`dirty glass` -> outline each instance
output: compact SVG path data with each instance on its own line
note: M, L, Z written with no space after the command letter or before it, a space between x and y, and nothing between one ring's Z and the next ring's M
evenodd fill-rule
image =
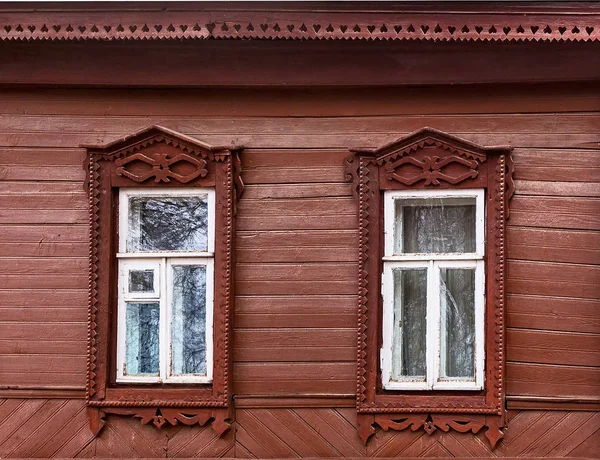
M127 243L127 251L137 252L142 251L196 251L200 252L208 250L208 202L206 194L201 196L159 197L134 196L129 198L129 229Z
M426 323L427 301L427 269L411 269L399 268L393 270L394 286L394 329L392 361L392 380L399 380L410 377L425 381L426 371Z
M441 348L441 378L474 378L475 318L475 298L474 294L475 282L475 269L440 269L440 307L442 327Z
M409 253L472 253L476 251L475 230L476 206L474 197L459 198L398 199L395 203L396 213L394 248L394 254Z
M154 270L129 270L129 293L150 293L154 291Z
M160 310L159 303L155 302L142 303L130 302L126 302L126 375L158 375L159 369L159 326Z
M192 374L206 375L207 366L206 359L206 265L180 265L171 267L173 271L172 322L172 367L171 371L173 375Z

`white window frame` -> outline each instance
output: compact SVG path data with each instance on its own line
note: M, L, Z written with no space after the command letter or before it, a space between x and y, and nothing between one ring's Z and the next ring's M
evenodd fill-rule
M119 190L119 220L118 285L117 338L117 383L211 383L213 375L214 258L215 230L215 191L211 188L169 188L159 189L123 188ZM129 228L129 198L133 196L161 198L179 196L203 196L207 196L208 214L207 251L167 251L127 252L126 246ZM206 338L206 375L172 375L171 325L172 321L172 273L170 268L174 265L206 265ZM131 375L126 374L126 302L150 303L155 302L160 304L159 339L159 376ZM129 293L129 269L141 270L150 269L155 270L154 279L155 293Z
M485 201L483 189L466 189L464 190L423 190L389 191L384 192L384 250L382 280L383 316L383 342L380 354L383 389L390 390L480 390L484 388L485 344L485 267L484 263L485 247ZM400 199L461 198L475 198L476 211L475 226L475 253L450 253L398 254L394 253L395 213L395 202ZM441 379L442 330L440 288L440 272L441 268L462 268L475 270L475 343L474 356L475 374L474 379L456 378ZM409 377L398 380L392 380L392 369L394 333L400 332L394 325L394 293L393 270L399 268L425 268L427 272L427 299L426 356L427 374L425 380L416 380Z

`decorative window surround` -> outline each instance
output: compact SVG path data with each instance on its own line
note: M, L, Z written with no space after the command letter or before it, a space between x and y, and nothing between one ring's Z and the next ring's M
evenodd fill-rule
M153 126L104 146L88 146L88 173L90 224L90 267L88 333L88 353L86 397L91 430L97 435L104 425L105 414L131 415L140 418L143 424L152 423L159 428L166 424L205 424L209 422L220 436L228 429L232 420L231 394L230 330L233 296L234 218L235 201L243 192L238 151L229 147L212 147L196 139L161 126ZM168 194L170 189L175 193L184 188L188 194L214 189L214 239L205 252L185 254L185 263L200 257L210 266L214 265L214 272L213 349L212 378L199 382L179 382L175 385L122 382L117 378L117 354L118 265L140 264L150 270L166 270L170 257L182 256L178 251L148 254L120 252L117 231L119 191L138 190L142 193ZM154 285L154 289L164 290L165 286Z
M353 190L358 199L359 225L359 262L357 392L358 432L364 443L375 433L375 425L385 430L423 429L429 434L438 429L477 432L487 426L486 436L493 448L502 437L505 420L505 384L504 373L505 353L504 310L505 258L505 222L508 217L508 205L514 191L513 170L510 147L483 147L430 128L424 128L405 137L376 149L355 149L346 161L346 178L354 182ZM485 360L484 389L467 392L443 389L419 391L383 388L380 361L384 307L381 294L381 277L385 265L384 208L384 195L413 190L442 190L451 194L455 191L484 190L486 206L485 227L485 284ZM428 263L417 260L411 263Z

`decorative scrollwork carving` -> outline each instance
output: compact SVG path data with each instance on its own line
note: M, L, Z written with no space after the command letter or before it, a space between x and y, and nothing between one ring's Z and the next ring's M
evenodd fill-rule
M393 162L389 162L385 166L387 180L395 180L406 185L412 185L420 181L425 180L424 185L440 185L440 180L455 185L469 179L475 179L478 175L478 167L479 163L475 160L468 160L455 155L442 158L435 156L432 157L426 156L421 161L412 157L403 157ZM462 173L454 174L447 174L443 172L443 168L452 164L458 164L464 166ZM407 165L412 165L422 169L416 174L411 174Z
M428 435L432 435L438 429L445 432L452 430L464 433L471 432L475 434L479 432L482 428L487 427L486 434L492 448L503 438L504 434L499 424L500 418L495 416L492 421L489 417L481 416L466 416L457 414L453 415L420 413L420 414L370 415L359 415L358 419L359 425L358 433L362 441L366 444L369 438L376 433L375 427L379 426L382 430L387 431L391 430L398 431L402 431L409 428L413 431L417 431L422 428Z
M117 175L127 177L137 182L143 182L153 177L157 183L162 182L169 183L171 178L183 183L187 183L199 177L206 177L208 170L206 169L207 163L204 159L194 157L186 153L182 153L170 158L168 154L164 153L157 153L153 157L140 153L136 153L127 157L118 159L115 162ZM136 162L142 162L152 167L146 172L139 174L129 171L126 167L127 165ZM179 174L174 172L170 167L178 163L187 163L192 165L196 168L191 172L187 174Z
M357 390L358 434L365 443L378 426L385 430L424 429L429 435L437 430L477 433L487 426L486 436L493 447L503 435L505 382L504 375L505 352L504 347L505 223L508 213L509 198L514 189L509 147L484 147L431 128L424 128L414 133L378 148L352 150L356 158L345 162L348 179L354 179L358 189L359 245L357 358ZM489 275L488 282L494 293L488 300L485 308L493 333L488 334L486 342L486 367L490 370L486 375L485 388L480 392L467 395L447 392L411 393L382 390L378 383L379 370L377 364L379 356L378 329L382 326L378 308L380 295L380 248L383 243L381 205L381 195L384 191L408 188L423 189L441 185L449 186L484 188L490 198L487 216L486 270ZM353 163L358 164L355 180L349 165Z

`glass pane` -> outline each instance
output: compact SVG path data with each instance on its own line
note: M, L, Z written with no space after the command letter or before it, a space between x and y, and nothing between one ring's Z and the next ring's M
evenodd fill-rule
M464 198L437 198L396 200L396 217L394 250L395 254L406 253L471 253L476 251L475 230L476 205L474 196Z
M475 315L475 298L474 294L475 282L475 269L440 269L441 321L442 327L441 348L441 378L474 378Z
M160 308L159 303L128 303L126 305L126 375L158 375L159 371L159 330Z
M140 293L154 292L154 270L129 270L129 292L133 293L137 292Z
M181 265L172 267L173 273L172 327L172 375L193 374L206 375L206 265Z
M129 229L127 245L127 251L208 251L208 204L207 195L201 196L169 197L129 197Z
M398 380L409 377L425 380L426 374L426 323L427 301L427 269L408 269L402 268L393 270L394 286L394 331L392 361L392 380Z

